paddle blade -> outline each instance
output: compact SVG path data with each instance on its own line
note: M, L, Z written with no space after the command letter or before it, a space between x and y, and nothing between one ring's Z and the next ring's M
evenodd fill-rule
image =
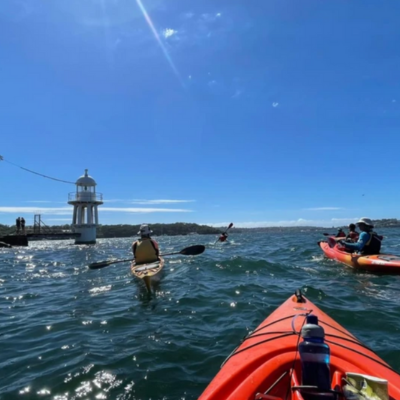
M230 223L229 227L228 225L228 229L232 228L233 227L233 223Z
M186 255L197 255L203 253L205 250L205 246L203 245L195 245L186 248L180 251L179 254Z
M93 263L88 266L91 269L100 269L116 263L119 263L133 261L133 259L125 259L123 260L112 260L99 262Z
M118 260L113 260L115 261L106 261L93 263L88 266L91 269L100 269L108 266L115 263Z
M330 236L331 237L328 237L327 241L330 248L334 248L335 247L337 243L335 239L334 238Z

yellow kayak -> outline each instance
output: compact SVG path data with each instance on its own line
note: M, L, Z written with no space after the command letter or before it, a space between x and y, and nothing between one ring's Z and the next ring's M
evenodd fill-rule
M134 262L132 262L131 267L131 271L134 276L141 280L143 280L148 291L151 292L151 288L153 284L159 282L164 265L164 259L160 258L158 261L150 263L142 264L138 264L138 265Z

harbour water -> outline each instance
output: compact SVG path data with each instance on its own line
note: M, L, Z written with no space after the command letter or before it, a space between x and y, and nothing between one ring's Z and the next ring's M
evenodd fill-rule
M191 244L204 244L207 248L203 254L195 257L173 256L167 258L165 272L155 295L149 297L141 283L136 281L129 272L129 263L116 264L100 270L88 270L88 263L114 258L129 258L132 239L102 239L94 246L74 246L72 241L39 241L22 248L0 249L0 337L1 341L0 376L0 399L114 399L157 400L196 399L219 370L220 364L248 332L256 326L299 287L318 306L374 350L395 369L400 371L400 276L390 275L381 276L356 271L323 257L316 241L324 238L319 231L295 233L264 233L231 235L229 243L213 245L215 236L197 235L157 238L162 252L178 251ZM400 229L378 230L384 236L383 252L400 255Z

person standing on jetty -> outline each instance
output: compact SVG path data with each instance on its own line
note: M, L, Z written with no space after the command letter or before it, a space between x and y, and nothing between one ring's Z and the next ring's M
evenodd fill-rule
M18 234L20 233L21 221L20 217L19 216L16 220L16 233Z
M24 234L25 234L25 219L23 217L20 219L21 233Z

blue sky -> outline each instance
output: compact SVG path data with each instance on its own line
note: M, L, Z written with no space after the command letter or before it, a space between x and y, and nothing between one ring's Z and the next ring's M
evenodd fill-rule
M399 217L400 117L400 3L395 1L337 0L328 2L319 0L198 1L192 0L54 0L45 3L32 0L1 0L0 5L0 154L5 158L0 163L0 223L12 224L17 216L24 216L32 224L34 213L40 213L47 224L70 223L73 209L67 203L68 193L75 190L74 185L49 180L20 169L7 161L43 174L74 182L88 167L106 201L99 209L100 224L183 221L221 225L232 222L239 226L301 225L339 225L363 216L374 218Z

